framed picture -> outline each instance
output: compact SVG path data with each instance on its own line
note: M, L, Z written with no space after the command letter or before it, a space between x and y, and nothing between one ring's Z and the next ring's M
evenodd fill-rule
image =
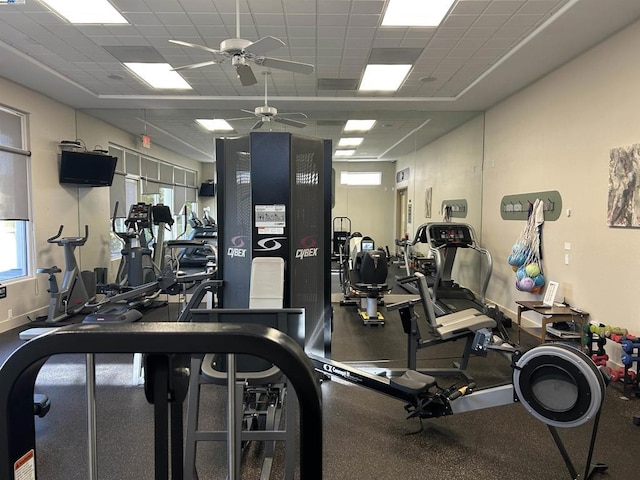
M549 306L553 306L559 285L559 283L553 281L549 281L547 287L545 291L545 295L544 297L543 304Z
M425 212L424 214L425 218L431 218L432 212L432 187L427 187L425 190Z

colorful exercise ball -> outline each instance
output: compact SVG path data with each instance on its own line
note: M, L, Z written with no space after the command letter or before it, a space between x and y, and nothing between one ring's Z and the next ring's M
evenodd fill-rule
M515 267L518 267L518 265L516 265L516 258L515 260L516 255L514 254L510 254L507 259L508 264Z
M517 280L519 280L527 276L525 267L521 266L516 270L516 274Z
M543 275L541 274L539 274L533 277L534 283L534 284L536 287L540 287L544 285L545 283L545 279Z
M528 276L532 278L535 277L540 274L540 269L537 264L533 263L532 263L526 266L526 272Z
M517 281L520 290L524 291L529 292L534 288L534 282L532 278L528 277L525 277Z
M533 286L535 287L531 290L531 293L536 294L540 293L542 289L542 287L537 286Z
M519 253L515 255L514 256L514 261L517 266L521 266L525 264L527 260L527 256L523 253Z

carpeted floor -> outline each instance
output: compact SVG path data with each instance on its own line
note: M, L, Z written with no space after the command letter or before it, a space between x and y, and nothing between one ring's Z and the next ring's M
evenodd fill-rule
M335 480L406 479L481 479L562 480L570 477L546 427L517 404L423 421L422 430L418 419L406 420L402 402L361 387L335 380L323 382L324 465L323 478ZM99 479L153 479L153 409L146 401L141 387L132 385L132 357L128 355L98 355L97 360L97 386ZM37 382L37 390L51 397L52 409L44 419L37 419L38 478L53 480L87 480L87 459L83 356L65 355L51 358L43 368ZM337 360L371 364L385 368L405 365L406 340L396 312L383 312L387 321L384 326L363 326L353 307L334 305L333 356ZM640 428L632 424L633 414L640 414L640 400L624 398L618 385L607 388L594 460L609 464L608 474L593 478L628 479L637 478L640 471ZM511 370L508 360L491 352L487 358L472 358L469 368L480 388L509 380ZM224 445L208 444L198 450L199 478L226 479ZM560 433L578 471L583 471L591 427L591 423L574 429L561 429ZM461 354L462 342L451 342L419 352L419 368L448 366ZM202 421L212 425L223 425L225 414L225 387L214 386L203 393ZM0 335L0 360L4 360L20 343L17 329ZM243 478L259 478L255 461L249 458ZM174 318L172 314L161 309L151 312L147 320ZM282 459L281 451L274 467L277 471Z

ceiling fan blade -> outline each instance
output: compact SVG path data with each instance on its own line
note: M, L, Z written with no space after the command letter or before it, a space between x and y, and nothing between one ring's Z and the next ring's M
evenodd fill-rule
M277 116L271 118L273 119L273 120L280 123L299 128L303 128L307 126L307 124L302 122L290 119Z
M194 44L187 42L176 40L171 40L170 38L169 42L175 44L188 47L197 48L211 53L218 54L222 54L222 52L218 50L207 47L202 45Z
M252 110L241 109L242 112L248 113L252 115L255 115L255 112ZM253 117L248 117L251 118Z
M307 74L312 74L315 68L313 65L304 63L286 60L267 57L260 57L255 59L255 63L266 67L289 71L296 73Z
M254 124L251 130L256 130L262 127L264 122L262 121L264 120L260 119Z
M186 65L178 67L173 68L170 70L175 71L186 70L191 69L195 69L211 65L217 64L219 62L213 61L206 61L208 62L203 62L199 63Z
M243 86L248 86L252 85L257 84L257 80L251 68L247 65L237 65L236 68L237 74L240 81Z
M301 116L305 118L309 118L308 117L305 113L299 112L281 112L280 115L289 117L292 116Z
M227 122L234 121L241 121L253 119L256 117L254 116L250 116L252 117L245 117L235 118L227 119L226 118ZM253 113L252 111L251 113Z
M267 36L260 39L245 47L245 52L253 54L259 56L276 49L286 45L283 41L277 38L271 36Z

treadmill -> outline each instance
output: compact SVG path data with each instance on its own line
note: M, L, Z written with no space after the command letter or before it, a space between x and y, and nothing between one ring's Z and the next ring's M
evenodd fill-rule
M417 229L425 234L430 250L435 258L436 268L436 273L432 288L432 298L437 316L444 315L472 308L483 312L486 304L486 292L492 272L493 261L489 251L481 247L477 242L474 229L469 224L459 223L426 223ZM457 252L461 248L471 249L482 255L486 260L486 272L482 281L479 298L469 289L459 285L451 277L452 270Z

